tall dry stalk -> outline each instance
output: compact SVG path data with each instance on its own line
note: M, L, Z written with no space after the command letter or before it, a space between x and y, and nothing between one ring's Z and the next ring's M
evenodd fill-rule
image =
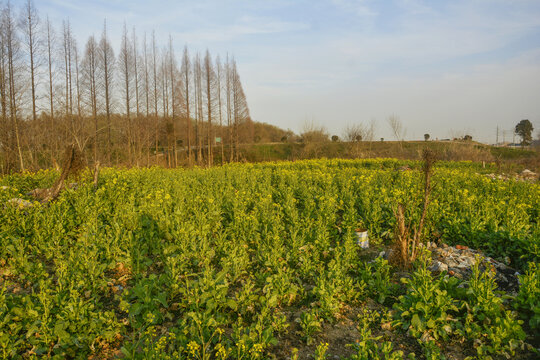
M424 175L424 196L422 206L422 213L420 221L417 225L412 224L411 222L407 223L405 216L406 205L399 203L395 215L397 221L395 231L396 238L395 249L396 252L394 258L395 262L399 263L402 267L407 268L415 261L418 255L419 245L423 240L423 231L425 224L428 207L432 188L431 185L432 169L435 162L435 153L429 149L424 149L422 158L424 162L422 170Z

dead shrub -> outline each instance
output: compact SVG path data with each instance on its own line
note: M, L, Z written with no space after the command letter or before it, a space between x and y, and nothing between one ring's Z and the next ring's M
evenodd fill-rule
M392 262L403 268L409 268L412 263L416 260L419 254L420 246L423 241L423 233L432 189L431 185L432 169L436 160L436 156L433 150L428 149L424 149L422 156L424 162L422 170L424 177L424 189L421 218L418 224L414 224L406 219L406 204L399 203L394 213L396 220L394 251L391 253L395 254L391 258Z

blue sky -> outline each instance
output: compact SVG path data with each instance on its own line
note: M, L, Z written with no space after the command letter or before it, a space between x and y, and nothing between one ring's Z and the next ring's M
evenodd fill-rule
M494 142L497 125L506 132L506 139L511 138L511 128L524 117L530 119L536 129L540 129L540 0L474 0L428 1L406 0L384 1L352 0L304 1L267 0L171 1L110 0L106 1L39 0L35 2L42 16L48 14L55 24L61 25L62 19L69 18L81 47L91 33L101 33L103 19L107 18L111 40L118 46L123 22L136 27L139 36L154 29L164 45L170 33L179 52L186 43L192 52L209 50L214 54L232 53L236 57L253 118L299 132L307 120L326 126L330 133L340 135L349 123L376 121L376 137L392 138L386 119L392 114L398 115L407 130L407 138L422 138L427 131L434 138L445 138L469 133L481 141Z

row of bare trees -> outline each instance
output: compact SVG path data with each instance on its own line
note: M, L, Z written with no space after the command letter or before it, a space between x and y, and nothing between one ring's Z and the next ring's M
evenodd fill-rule
M108 37L106 21L99 37L91 34L81 50L73 34L69 21L64 21L60 29L55 28L47 18L41 18L32 1L27 0L21 8L14 8L9 1L0 8L0 163L2 173L55 166L66 144L75 143L83 153L89 163L98 161L110 165L146 166L158 163L172 167L197 164L211 166L219 159L219 163L238 160L238 145L253 140L253 126L235 60L227 55L224 61L218 56L213 58L210 53L190 55L186 46L177 58L171 36L165 46L159 46L154 32L138 37L134 28L130 30L124 25L121 43L117 56Z

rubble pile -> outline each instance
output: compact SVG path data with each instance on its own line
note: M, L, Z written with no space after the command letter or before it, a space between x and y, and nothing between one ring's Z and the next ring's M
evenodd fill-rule
M490 179L497 180L495 179L500 180L507 181L512 179L520 181L535 181L539 179L539 175L536 173L528 169L524 169L523 171L518 174L514 175L514 176L506 174L494 174L492 173L484 175Z
M466 246L456 245L455 247L444 244L438 246L434 243L428 243L427 246L432 254L432 262L430 270L434 272L441 272L446 271L450 275L464 280L468 279L472 272L472 267L478 258L486 264L492 265L496 272L495 279L500 289L512 293L518 291L519 285L517 275L520 275L516 270L505 264L497 261L490 257L485 257L480 251L471 249ZM506 262L509 263L508 257Z

